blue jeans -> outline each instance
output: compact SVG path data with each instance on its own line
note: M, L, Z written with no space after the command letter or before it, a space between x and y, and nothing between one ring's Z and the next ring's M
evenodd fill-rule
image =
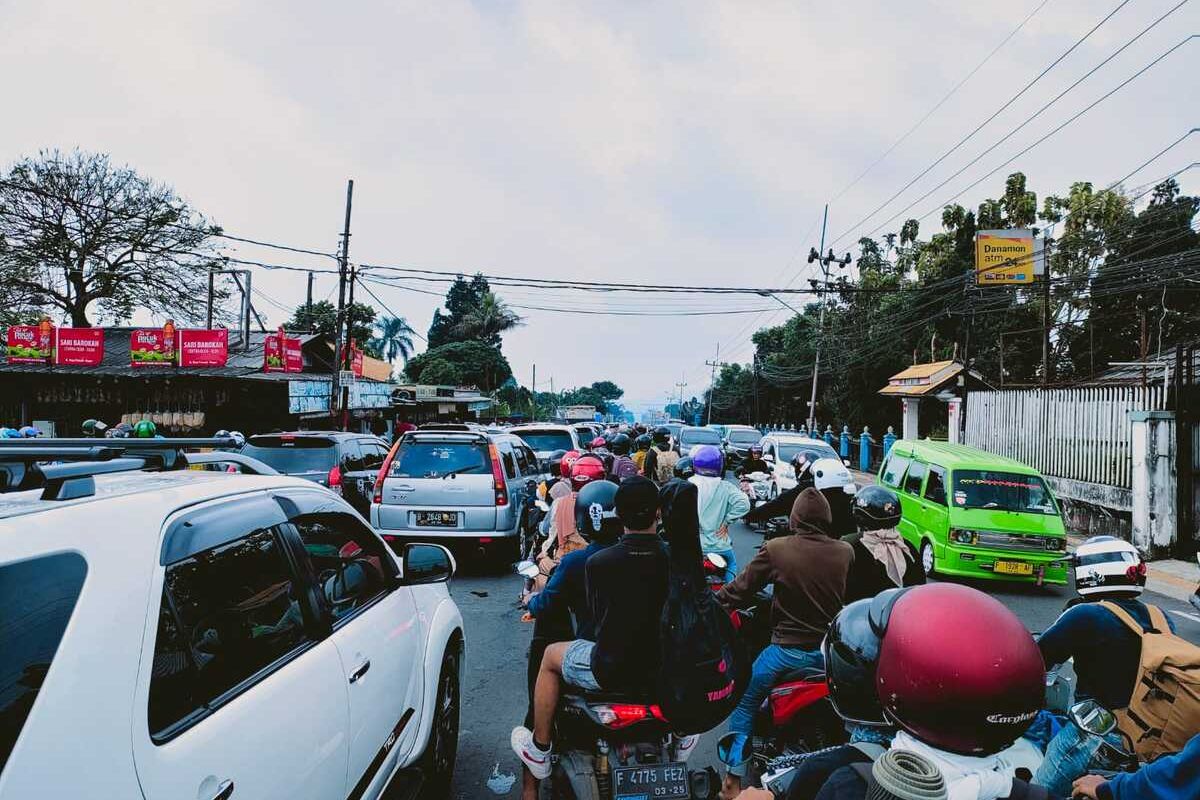
M781 676L794 670L803 669L819 672L824 670L823 656L819 650L805 650L798 647L787 647L770 644L759 655L754 663L749 684L738 705L729 718L728 731L748 737L752 734L754 717L764 701ZM730 769L731 774L743 776L745 772L744 766Z
M716 550L707 552L719 555L726 560L726 573L725 582L728 583L733 581L737 574L737 567L736 558L733 548L725 550Z
M1045 757L1032 782L1047 789L1052 796L1070 797L1073 781L1087 773L1090 764L1101 745L1101 738L1083 732L1069 720L1050 741L1046 748ZM1120 735L1115 731L1106 738L1120 747L1122 740Z

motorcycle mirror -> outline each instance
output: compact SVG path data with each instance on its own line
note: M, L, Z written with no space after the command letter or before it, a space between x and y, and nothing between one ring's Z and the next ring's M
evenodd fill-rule
M720 569L725 569L727 566L727 562L724 557L716 553L710 553L705 556L714 566Z
M1091 699L1077 703L1070 708L1069 715L1073 723L1082 730L1090 734L1103 737L1112 732L1117 726L1116 718L1112 713Z
M855 496L857 493L857 486L852 482L850 483L844 484L842 488L844 493L851 496Z
M751 753L751 739L741 734L730 732L721 737L717 743L717 754L720 761L730 767L737 767L749 761Z
M540 573L538 566L532 561L527 560L519 562L516 566L517 573L526 578L532 579L537 578Z

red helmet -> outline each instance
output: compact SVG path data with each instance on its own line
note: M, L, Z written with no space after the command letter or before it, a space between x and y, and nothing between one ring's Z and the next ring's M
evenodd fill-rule
M560 466L560 476L566 478L570 478L573 466L582 455L580 451L576 450L569 450L561 457Z
M960 754L976 756L992 754L1008 747L1025 731L1044 704L1044 663L1037 644L1017 616L1000 602L979 590L955 584L937 583L886 593L877 598L871 611L872 626L883 632L875 678L877 695L888 717L910 734L936 748Z
M606 447L607 443L603 437L598 436L593 439L589 444L590 449L598 449Z
M570 474L573 489L577 492L590 482L604 480L606 476L605 466L600 458L589 454L581 457L572 466Z

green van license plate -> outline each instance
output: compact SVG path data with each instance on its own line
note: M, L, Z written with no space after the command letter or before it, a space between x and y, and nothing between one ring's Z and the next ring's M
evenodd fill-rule
M993 569L995 573L1000 574L1023 576L1031 576L1033 573L1033 565L1025 562L1020 562L998 560L994 562Z

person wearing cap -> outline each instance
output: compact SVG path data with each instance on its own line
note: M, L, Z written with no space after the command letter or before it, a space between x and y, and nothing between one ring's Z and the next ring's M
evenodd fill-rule
M744 695L729 720L729 731L747 737L752 733L754 715L781 675L796 670L821 671L823 667L820 645L831 622L841 609L849 572L855 553L850 544L831 537L832 514L828 501L816 488L809 487L798 493L789 518L791 534L765 542L755 557L731 583L725 585L716 596L726 608L744 608L758 603L758 592L770 584L774 587L771 614L773 627L771 643L759 655L754 664L751 679ZM728 799L736 796L740 790L743 770L733 767L726 777L721 796Z
M595 640L578 639L547 646L535 686L533 730L521 725L514 729L510 740L514 751L535 778L542 780L550 774L553 722L563 682L587 691L641 692L651 690L658 671L659 621L667 594L669 565L666 545L657 534L658 489L652 480L636 475L623 481L615 496L615 513L625 529L620 540L588 558L585 567L587 602L593 620Z

